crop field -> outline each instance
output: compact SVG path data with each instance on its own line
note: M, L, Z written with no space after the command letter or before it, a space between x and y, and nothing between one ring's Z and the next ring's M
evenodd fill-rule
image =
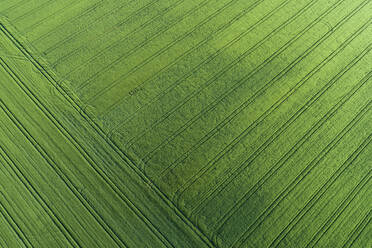
M135 169L126 155L115 150L113 145L101 134L97 126L79 111L75 102L54 80L54 75L47 72L4 26L1 26L0 43L3 55L0 61L1 72L0 128L1 132L0 151L1 170L0 191L0 200L1 217L6 220L1 222L2 229L9 231L9 235L1 235L0 247L18 247L23 245L27 247L137 247L142 246L157 247L186 244L191 247L202 247L205 242L190 224L179 216L166 199L151 182L144 180L142 173Z
M0 247L136 247L214 248L245 247L250 248L281 247L372 248L372 0L109 0L0 0Z

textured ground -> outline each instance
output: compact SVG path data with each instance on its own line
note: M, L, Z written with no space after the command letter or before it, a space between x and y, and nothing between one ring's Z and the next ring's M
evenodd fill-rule
M128 246L133 247L366 247L372 246L371 210L372 206L372 52L372 1L368 0L206 0L122 1L2 0L0 4L1 27L0 54L2 66L0 98L3 112L0 118L0 163L7 167L31 170L21 178L5 181L3 188L15 185L30 198L30 216L45 210L45 221L51 227L47 231L33 227L34 220L19 215L29 198L16 199L6 188L0 190L0 216L8 221L2 228L9 233L3 241L21 238L26 246L34 242L69 242L71 246L94 247ZM45 167L45 175L35 174L35 165ZM86 217L83 224L69 215L74 213ZM26 194L26 179L36 187ZM57 182L46 191L41 183ZM38 233L47 233L46 238L36 239ZM76 211L68 212L68 207L77 205ZM4 171L3 178L13 178ZM93 243L98 236L101 243Z

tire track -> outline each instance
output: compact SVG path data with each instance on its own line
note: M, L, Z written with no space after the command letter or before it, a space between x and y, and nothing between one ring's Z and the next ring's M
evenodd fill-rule
M290 127L303 113L320 99L345 73L360 60L355 60L340 72L334 77L314 95L299 109L278 129L256 150L245 161L239 165L237 169L227 174L225 180L221 181L216 187L211 189L203 194L205 197L200 197L201 201L194 207L192 211L198 213L206 202L208 202L211 198L217 194L221 193L227 186L235 180L235 178L252 164L256 158L260 156L270 145L274 143L276 139ZM367 81L361 81L353 89L357 90L363 86ZM283 100L280 104L284 103L287 99L283 99Z
M270 216L273 211L289 193L291 193L304 178L309 175L316 166L325 158L327 154L331 151L339 144L342 139L365 115L369 111L371 106L370 102L366 104L344 128L341 132L337 134L335 138L307 165L301 172L279 195L260 215L248 228L233 244L232 247L239 247L244 244L247 240L264 220L269 216Z
M79 144L74 137L73 138L69 132L62 126L45 106L41 103L34 97L32 92L27 89L30 94L29 96L34 102L43 112L46 116L56 127L74 146L88 163L95 171L107 184L120 199L134 212L157 237L167 247L173 247L167 239L151 222L142 212L141 210L137 208L133 202L126 197L124 193L121 192L119 188L115 185L107 175L99 166L88 154L84 148L84 147ZM28 87L24 85L24 87Z
M71 235L69 230L67 229L65 224L61 220L61 218L57 216L57 214L53 212L49 205L45 200L39 193L27 178L19 167L0 144L0 156L6 163L19 180L38 203L45 212L49 217L58 229L63 235L68 243L73 247L80 246L80 245L75 243L74 239ZM0 106L4 112L2 104L4 103L0 99Z
M265 173L255 185L238 200L234 206L230 207L230 209L217 221L215 226L212 230L216 230L214 235L217 235L230 218L235 214L244 203L248 199L255 193L286 163L311 137L315 133L319 130L319 128L337 113L342 106L368 81L362 81L354 87L337 102L334 106L303 135L288 152L281 157L269 171ZM243 166L246 162L250 162L248 158L243 164Z
M27 140L37 151L40 155L53 170L67 187L73 195L77 198L87 211L102 227L112 239L119 247L129 247L125 243L111 228L105 221L104 219L84 196L80 192L78 188L63 172L58 165L45 150L29 132L9 109L1 99L0 102L0 107L10 120L17 128ZM77 246L82 247L79 243L78 238L73 235L74 231L66 226L65 227L68 234L69 241L71 242L73 247Z
M34 247L31 242L27 239L26 235L24 234L22 230L19 226L15 221L3 204L1 200L0 201L0 213L4 218L13 231L22 242L23 243L25 247ZM2 191L0 189L0 196L7 201L8 201Z
M371 169L368 173L358 184L348 195L338 207L317 232L310 241L305 248L310 247L315 247L322 237L326 234L329 229L342 214L364 187L369 183L371 178L372 178L372 173L371 175L372 170ZM371 141L371 139L372 135L369 136L369 141Z
M127 6L128 5L123 5L118 7L117 7L106 13L98 17L87 25L85 29L78 30L70 35L64 38L58 42L49 47L44 50L45 53L50 53L60 47L64 45L68 42L74 39L83 33L89 30L88 29L88 28L95 25L105 17L108 15L112 15L116 12L120 11L123 8ZM144 6L134 11L127 17L118 23L122 22L126 23L131 18L134 16L139 15L140 12L149 7L153 4L154 4L159 0L155 0ZM70 56L69 54L66 55L61 57L55 62L52 63L52 66L55 66L58 62L59 61L61 61ZM82 45L71 51L75 52L84 47L84 45ZM134 2L136 0L132 0L127 4ZM102 35L103 36L107 36L107 32ZM114 30L113 28L109 33L113 32ZM88 13L85 14L89 14L90 10Z
M67 10L66 9L76 6L79 2L80 1L75 1L71 4L67 5L62 8L57 10L58 11L53 12L48 16L38 20L37 22L33 23L28 26L24 27L22 31L26 32L24 33L27 34L28 32L28 30L32 30L33 29L37 26L43 24L46 20L54 18L54 16L58 15L63 12Z
M226 4L215 12L204 19L196 25L189 31L172 41L152 55L144 60L139 64L132 68L127 72L123 74L106 86L101 90L87 100L87 104L88 103L97 98L101 96L109 90L122 82L119 80L131 74L145 64L157 57L178 42L190 35L196 30L200 27L214 18L214 17L223 12L225 9L234 4L240 0L231 0ZM87 85L95 78L102 73L104 73L111 69L112 66L117 64L125 58L132 55L139 49L150 43L154 39L163 34L185 19L204 7L212 0L205 0L200 4L195 7L195 9L192 9L184 14L177 22L162 29L150 38L137 45L126 54L122 54L119 58L115 60L98 72L84 82L82 87L79 87L78 90L82 90Z
M78 14L71 18L70 18L58 25L54 28L41 36L43 39L48 34L52 33L53 32L64 25L70 22L79 18L84 15L88 14L92 11L93 11L103 3L103 0L99 0L90 6L86 8L83 12ZM66 6L66 8L64 8L42 19L35 23L31 24L31 25L24 28L25 36L34 29L42 24L47 20L53 19L55 16L59 14L67 8L72 7L76 5L74 4L72 5ZM40 40L40 36L39 38L33 41L30 40L30 43L38 43L36 42ZM76 0L76 4L80 3Z
M264 92L277 81L283 77L289 71L296 65L306 57L313 50L320 45L322 41L326 39L331 35L345 22L350 18L345 18L340 21L340 25L336 25L332 32L330 31L323 35L321 39L314 43L312 47L308 49L295 60L291 63L276 76L252 95L251 97L242 103L239 107L235 109L224 119L215 127L211 130L194 145L185 153L181 157L185 157L185 154L189 154L193 151L198 148L205 142L214 136L218 131L224 127L234 119L241 112L258 98L263 95ZM221 98L216 100L210 104L182 126L160 144L151 151L146 154L142 159L146 163L150 160L155 153L168 143L172 141L185 130L192 125L197 122L197 120L204 116L208 113L213 110L235 90L237 89L233 88L222 94ZM239 81L247 80L254 75L259 71L255 71L252 73L250 73ZM169 166L168 168L164 170L159 174L164 174L165 170L169 170ZM172 164L172 169L178 165Z
M90 84L93 79L102 74L108 71L119 62L128 56L132 55L139 49L143 47L151 41L176 25L186 18L190 16L200 9L207 5L211 0L203 0L202 2L195 6L191 9L182 14L173 20L173 23L162 27L156 31L153 35L139 44L132 48L128 51L106 65L101 67L99 70L91 75L78 86L77 91L83 90L86 86ZM146 22L140 26L136 29L131 32L122 39L122 38L110 45L109 44L109 49L116 46L125 40L126 40L132 35L140 31L149 24L152 22ZM175 3L163 13L159 13L156 17L153 18L154 20L159 17L161 17L167 12L171 10L176 7L177 7L178 3L183 3L185 0L180 0ZM108 49L106 47L103 51ZM91 61L90 59L88 63ZM234 0L232 1L238 1Z
M51 3L55 1L56 0L50 0L48 1L47 1L24 13L23 14L23 15L17 17L13 19L12 18L12 23L15 23L29 15L33 13L35 13L36 10L41 9L47 6Z
M7 13L8 13L15 8L17 8L25 2L29 1L27 0L23 0L19 1L20 2L13 4L15 5L10 6L7 8L1 11L0 12Z
M115 126L111 132L114 132L119 129L133 119L137 115L139 114L139 110L143 109L145 106L149 106L157 101L178 86L182 82L194 74L202 65L206 64L216 58L219 54L239 41L246 35L248 34L255 28L261 24L273 15L279 10L286 5L290 1L285 0L268 13L262 18L242 33L233 39L214 53L209 56L204 60L196 66L188 73L171 85L166 89L154 97L147 103L138 108L132 115ZM200 47L205 44L224 30L216 32L203 41L194 48L191 49L184 54L180 55L183 57L188 55L196 49ZM160 71L147 79L140 83L138 87L142 87L147 84L151 83L151 80L155 80L156 75L161 73L163 69L160 70ZM109 108L108 107L107 113L113 110L123 102L127 97L119 100L115 103ZM265 0L258 0L248 7L249 8L248 13L261 3ZM174 64L169 64L169 67L176 64L177 60L175 60Z
M281 24L252 47L247 50L240 55L223 69L209 79L202 85L196 90L192 92L181 102L172 108L171 110L164 114L157 120L143 131L143 132L129 140L125 145L126 146L130 147L133 145L133 141L140 139L148 132L165 120L174 113L187 103L198 94L214 83L216 79L217 79L222 75L232 68L250 54L257 48L263 44L268 39L292 22L304 12L308 9L319 0L312 0L302 8L291 17ZM284 45L281 51L278 50L257 67L253 70L257 70L265 65L269 62L278 54L284 50ZM296 37L292 38L285 46L289 46L290 42L299 38L296 34Z
M53 62L50 64L54 69L59 64L68 59L72 56L83 50L86 46L82 45L75 48L70 52L58 58ZM152 2L145 6L133 12L127 17L116 24L113 26L123 25L132 18L139 15L142 11L154 4L154 3L158 1L159 0L155 0L157 1ZM105 37L109 34L117 30L114 29L116 28L111 28L111 30L103 34L98 36L97 40ZM64 75L70 74L70 72L75 71L79 68L83 67L84 66L88 63L84 62L75 67L68 73ZM93 59L98 57L98 55L95 55L88 59L90 60L94 60ZM106 48L98 52L102 54L103 52L107 50ZM86 30L82 30L82 32L87 31L87 28ZM137 0L133 0L130 2L134 2ZM100 20L101 19L97 20L93 21L95 22ZM119 9L115 9L118 10L119 12ZM87 26L90 27L91 25ZM66 76L63 77L66 78Z
M160 199L164 204L172 210L177 217L197 235L203 243L209 247L214 247L211 241L189 218L187 218L169 198L145 175L143 173L134 162L132 158L122 150L113 142L107 137L107 135L99 125L95 121L80 105L79 99L74 96L57 82L54 74L45 69L45 66L35 59L34 57L23 44L19 42L5 26L0 22L0 29L9 40L18 48L20 52L26 56L33 65L52 85L61 95L81 116L106 143L120 158L124 162L129 166L130 170L142 180ZM76 140L56 119L52 119L56 127L60 127L64 131L63 135L69 140L78 144ZM42 104L37 98L36 100L36 104ZM30 91L31 94L34 94Z
M109 84L111 85L109 85L90 98L88 99L88 103L99 97L103 95L108 91L115 87L123 82L122 80L135 72L139 69L153 60L159 56L179 42L183 40L187 37L189 36L201 27L212 20L226 9L237 2L236 0L232 0L213 13L193 27L191 30L180 36L150 56L148 57L140 63L135 66L127 72L121 75L116 79Z
M99 0L101 1L98 1L94 4L85 9L84 11L77 15L63 22L47 32L39 36L33 40L29 40L31 44L34 44L41 40L46 38L56 31L60 28L69 23L73 21L77 20L83 16L87 15L88 14L92 11L96 9L98 7L102 5L103 1L104 0Z
M179 0L165 8L159 13L150 19L143 23L138 27L134 29L127 34L123 37L118 40L115 41L106 47L102 49L97 53L91 57L86 61L75 67L67 73L63 74L63 79L59 81L64 81L70 74L81 69L83 67L90 63L95 59L102 55L105 51L117 46L127 39L132 35L140 31L144 28L150 24L156 19L163 16L164 15L184 2L184 0ZM123 25L133 17L134 17L140 13L144 8L143 9L135 11L129 16L118 23L114 25L117 26L121 26ZM60 58L55 62L51 65L55 66L71 56L73 54L69 54L65 56L63 56ZM108 35L106 33L102 35L101 34L100 38L104 38ZM83 48L83 46L81 46L77 48L73 51L78 51L78 50ZM114 30L113 28L109 33L113 32ZM76 89L79 89L80 85L79 87Z
M280 244L287 236L300 222L319 200L323 199L322 198L329 189L339 178L355 161L358 157L370 143L372 139L372 135L370 135L347 159L332 175L326 182L323 186L316 191L305 205L287 225L280 233L271 243L268 247L278 247ZM354 187L353 191L356 189Z
M63 126L46 106L40 102L37 98L14 72L11 73L15 76L15 81L22 90L35 104L46 117L50 121L51 121L60 133L69 140L69 141L82 156L94 171L107 185L119 199L125 203L138 218L142 220L145 224L157 237L166 247L172 247L171 243L167 239L153 224L133 202L114 184L105 171L101 169L96 161L90 157L88 153L85 149ZM57 163L51 158L40 144L36 140L22 125L12 113L12 115L16 121L24 130L24 136L29 135L30 141L49 164L59 172L59 176L64 180L76 197L84 203L87 210L91 212L93 217L97 220L108 233L110 236L113 234L117 235L113 229L104 221L104 219L94 208L81 194L78 189L63 172L59 168ZM124 244L125 242L118 235L115 241L119 240ZM1 65L3 66L4 61L0 58ZM11 69L8 65L9 70L11 71Z
M357 225L352 231L349 235L348 239L345 241L342 247L342 248L351 247L354 243L359 237L366 227L370 224L372 215L372 210L370 209L368 213L366 215L361 221L361 222L357 224Z
M268 116L274 111L300 88L326 64L330 62L333 58L346 48L350 42L351 42L363 31L370 25L367 23L362 26L359 30L352 35L334 51L308 73L293 87L284 95L277 101L268 109L257 119L251 124L240 134L233 140L211 160L197 172L197 175L187 182L180 188L176 192L175 200L179 199L182 194L194 183L202 176L209 171L211 166L221 160L223 156L233 149L240 141L244 138Z

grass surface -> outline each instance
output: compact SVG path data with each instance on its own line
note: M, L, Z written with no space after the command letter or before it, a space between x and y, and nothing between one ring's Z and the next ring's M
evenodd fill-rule
M5 188L0 195L0 210L5 236L0 242L37 242L46 247L51 242L69 242L72 246L93 247L129 246L140 247L372 247L371 231L372 187L371 183L372 155L372 52L372 2L368 0L242 0L104 1L18 0L1 2L0 11L2 27L0 56L2 63L0 99L3 112L0 118L4 168L28 168L30 173L12 181L10 171L4 172L4 186L17 185L18 199ZM39 222L17 214L26 203L31 205L29 215L45 212ZM43 186L45 178L53 181L58 177L52 187ZM41 184L26 193L28 179L30 185ZM37 233L58 234L37 238ZM76 204L76 212L66 210ZM46 167L37 170L34 165Z

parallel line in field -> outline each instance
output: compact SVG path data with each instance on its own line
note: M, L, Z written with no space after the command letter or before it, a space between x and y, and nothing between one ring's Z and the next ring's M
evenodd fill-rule
M371 169L368 173L358 184L347 196L337 208L328 218L327 220L312 238L306 247L315 247L321 239L328 231L332 225L333 225L355 198L362 189L369 183L371 178L372 178L372 173L371 175L372 170ZM368 137L369 139L369 143L371 140L372 134Z
M314 1L310 3L285 22L275 29L264 38L243 53L236 59L230 63L227 67L224 68L216 74L211 78L209 79L201 86L196 90L190 93L184 100L184 101L173 107L171 110L164 114L149 127L148 127L140 134L130 139L126 144L131 146L135 140L142 138L147 132L152 130L156 126L161 123L183 106L193 98L215 82L218 78L232 68L238 63L243 60L247 56L253 52L257 47L261 46L264 42L281 29L298 17L301 12L304 11L314 3ZM270 62L270 58L267 58L264 62L253 70L258 70L266 64ZM243 83L234 85L234 87L238 87Z
M288 223L271 243L268 247L278 247L279 245L296 226L315 205L315 204L321 200L321 199L330 188L349 167L355 162L358 157L370 143L372 139L372 134L364 140L364 141L330 177L322 187L318 189L306 203L303 208L299 210L295 217L291 219L289 223Z
M49 4L55 1L56 0L48 0L48 1L41 4L35 7L24 13L20 16L16 17L17 18L12 19L12 23L16 23L18 21L31 14L36 12L36 11L45 7Z
M103 179L103 180L118 197L122 202L126 204L133 213L135 215L145 223L149 230L153 232L161 242L168 247L172 247L169 241L151 222L142 212L111 180L108 176L107 173L98 166L98 163L91 158L85 149L65 128L56 118L48 108L42 103L38 99L18 77L14 72L16 82L22 90L35 104L39 109L54 125L61 134L68 139L68 140L81 155L99 177ZM18 120L13 113L15 124L28 140L33 144L40 154L45 160L56 172L69 188L74 195L81 201L83 205L116 243L121 247L128 247L125 243L110 225L106 223L104 219L86 199L80 192L77 187L63 172L58 166L58 165L49 155L45 150ZM1 58L0 58L1 66L3 62ZM11 68L7 67L11 70Z
M24 0L18 3L13 6L12 5L10 10L7 9L4 11L9 12L13 10L11 9L14 9L22 6L22 7L25 11L26 10L24 6L23 7L22 5L27 2L28 2L28 0ZM37 6L35 9L39 7L48 2L50 2L50 0L48 1L46 1ZM17 20L17 18L23 17L21 16L24 15L28 12L22 12L24 13L22 15L17 17L12 20Z
M314 50L326 39L333 34L332 29L326 33L316 42L310 47L302 54L293 61L285 68L279 73L271 80L261 88L249 99L242 104L221 122L204 136L195 144L188 150L178 157L175 162L171 164L161 171L156 177L163 177L167 171L178 166L182 162L187 159L187 158L192 152L196 150L215 135L219 132L218 131L224 127L232 120L242 111L248 106L255 101L255 99L262 95L265 90L269 87L276 81L280 79L284 76L293 68L306 57ZM338 23L333 30L337 30L343 23ZM345 19L340 21L343 22Z
M12 230L22 242L23 243L25 247L34 247L22 230L20 227L13 218L5 207L0 198L0 213L4 218L9 226L10 226ZM2 191L0 191L0 196L7 201L8 201Z
M61 95L81 116L94 130L119 157L129 166L130 170L134 173L159 197L161 201L173 211L175 215L197 235L203 243L209 247L214 247L214 245L210 239L188 218L179 209L159 188L159 187L141 171L130 156L117 146L118 145L110 140L105 132L90 114L86 112L86 110L80 106L81 102L73 95L57 82L55 75L50 73L41 62L40 63L16 37L0 22L0 29L19 50L23 54L24 54L35 67L51 84ZM67 132L67 136L65 136L68 140L68 134L73 139L75 138ZM66 129L62 126L65 131Z
M31 44L39 43L37 42L39 41L46 38L50 36L53 32L58 31L58 29L71 22L80 18L85 15L89 14L92 10L93 11L103 3L103 0L100 1L90 6L83 11L77 15L73 16L73 17L66 20L67 21L62 22L56 26L52 29L45 33L40 35L36 38L32 40L28 39ZM26 29L26 33L28 32Z
M198 94L214 83L218 78L232 68L246 57L252 53L255 49L262 45L265 41L285 27L292 22L315 3L320 0L311 0L306 6L301 9L294 15L281 24L253 46L249 48L245 51L229 64L206 81L197 89L184 98L184 100L176 105L169 111L165 113L157 120L144 130L143 132L129 140L125 145L129 147L132 145L133 141L137 140L143 137L147 132L152 130L156 126L161 123L182 107L192 99ZM273 59L275 54L280 52L276 52L268 58L262 63L253 70L257 70L265 65ZM295 40L299 38L297 35L285 44L289 46L290 42ZM238 87L236 83L234 86Z
M11 6L10 6L2 11L4 13L8 13L14 9L15 8L17 8L23 4L23 3L29 1L27 0L22 0L18 2Z
M11 54L7 54L0 52L0 56L4 58L10 58L19 60L23 60L27 61L27 59L23 56L19 56Z
M178 86L181 82L185 80L198 70L203 65L211 61L221 53L228 48L240 40L251 31L266 20L273 15L289 1L285 0L262 18L247 29L243 32L234 38L222 47L202 61L202 62L197 65L188 73L187 73L181 78L177 80L172 84L154 97L148 102L140 107L129 117L122 121L113 128L112 132L120 128L133 119L137 115L138 115L140 110L147 106L151 105ZM218 30L212 34L208 36L202 41L194 47L190 49L179 57L182 58L190 54L195 50L205 44L220 33L226 29L221 26L222 30ZM174 62L169 64L163 68L153 75L141 82L136 88L141 87L146 84L150 83L154 78L164 70L166 71L170 66L175 65L178 61L178 57ZM129 97L125 97L116 102L109 108L107 109L107 113L113 110L124 101ZM247 13L254 9L257 6L265 0L258 0L251 5L247 9ZM228 23L226 28L231 25L235 23L234 17L232 24ZM237 21L241 17L238 17Z
M299 141L283 156L280 159L260 180L256 182L254 186L239 199L236 204L229 209L222 217L217 220L215 225L213 228L216 236L223 226L244 203L248 199L255 193L287 162L298 150L302 145L306 143L311 136L327 121L339 110L342 105L356 93L367 81L360 81L357 85L342 98L333 108L334 108L338 105L336 109L332 109L317 122L312 128L307 131ZM239 171L235 170L233 176L229 177L223 182L219 186L220 190L216 193L217 188L213 193L216 194L222 191L231 182L238 176ZM252 157L254 158L249 158L240 165L239 168L245 169L251 164L256 157ZM302 110L303 113L306 109L311 106L304 105L305 110ZM212 196L207 195L208 201ZM203 205L201 204L197 207L201 208ZM221 189L221 185L223 186Z
M66 5L62 8L57 10L58 11L52 12L51 11L50 15L41 19L39 19L34 23L30 23L30 25L22 28L22 30L26 35L28 32L28 30L32 31L32 29L43 24L46 21L54 18L54 16L58 15L61 13L66 12L66 8L67 9L71 8L75 6L80 2L78 1L73 1L75 2ZM19 26L21 26L20 24Z
M101 74L106 72L110 70L114 66L120 62L127 57L133 54L156 38L163 34L178 24L182 21L201 9L207 5L211 0L205 0L190 10L185 13L179 18L177 18L176 22L169 25L165 26L160 29L153 35L149 38L138 44L127 52L121 55L116 59L112 61L107 65L101 68L97 72L92 75L80 85L78 89L79 91L85 88L94 79ZM197 29L192 27L192 31L188 32L180 38L177 38L166 46L162 48L156 53L146 59L155 58L165 51L167 50L167 46L171 46L189 35ZM115 80L87 100L88 103L94 99L100 96L108 90L111 89L112 84L115 84L116 80ZM225 8L239 0L231 0L231 1L215 12L214 13L216 15L222 12ZM201 26L215 16L212 14L203 21L198 23L195 27ZM134 67L121 76L126 75L136 71L139 67Z
M205 83L206 84L199 88L201 88L201 89L194 92L190 95L186 97L186 100L179 105L175 106L171 111L163 115L159 120L152 124L149 128L145 129L144 133L140 134L140 138L150 129L151 129L159 123L163 121L168 118L171 114L177 110L177 108L181 107L185 104L197 94L201 92L203 89L203 87L207 87L214 82L216 78L214 77L213 77ZM234 64L229 64L227 70L233 67L234 65L242 60L252 52L257 47L253 48L252 46L251 51L247 51L242 54L236 59L238 61ZM110 106L105 110L110 110L114 107L119 103L115 103ZM218 77L221 76L219 75L225 73L220 71L220 72L214 75ZM259 46L263 43L262 39L259 43L255 44L255 45ZM316 2L319 0L314 0L308 5L312 5L314 1ZM182 82L184 80L177 80L176 83L178 82ZM137 138L135 137L130 140L132 140ZM193 75L189 73L188 75ZM264 38L268 38L270 37L266 37ZM121 101L119 98L119 102ZM103 113L99 113L97 114L101 114ZM89 99L88 102L90 101ZM275 31L276 29L273 32Z
M57 128L74 146L80 153L89 164L95 171L106 183L121 200L132 210L134 214L138 216L163 244L168 247L172 247L172 245L169 241L153 224L142 212L119 188L115 185L107 175L89 155L81 144L79 144L76 140L63 126L53 115L45 106L44 104L39 101L27 87L28 86L24 85L28 91L29 96L39 108Z
M48 54L49 53L64 45L68 42L74 39L80 35L84 33L89 31L88 28L95 25L105 17L108 15L112 15L116 12L119 11L127 5L122 5L120 6L112 9L108 12L100 16L88 24L84 29L78 30L69 35L64 37L58 42L50 46L43 51ZM132 12L129 16L124 19L126 21L130 20L130 18L137 15L146 8L150 6L159 0L155 0L144 6ZM57 61L62 60L68 55L63 55L65 56L60 57ZM74 52L85 45L82 45L72 51L73 52ZM106 36L108 32L106 32L101 36ZM53 66L57 63L53 62L52 66ZM136 0L131 0L129 3L130 3ZM115 29L113 29L109 32L111 32Z
M217 163L226 154L230 151L244 138L268 116L272 113L291 96L301 87L314 75L326 64L332 59L349 44L345 41L339 48L334 51L308 73L301 80L276 102L268 109L257 119L244 130L219 152L204 166L196 173L197 177L194 177L189 180L176 191L175 200L181 196L185 191L203 175L210 170L208 166ZM274 54L279 52L278 49ZM307 52L311 52L312 47L311 49ZM295 61L296 64L300 61ZM285 71L282 72L286 73Z
M244 203L244 202L260 189L260 187L266 183L277 171L283 167L286 163L312 136L315 133L331 118L336 114L339 110L360 88L364 86L367 81L362 80L348 92L320 119L292 146L290 150L285 153L265 174L265 175L258 180L251 189L244 194L236 203L236 204L229 209L216 223L216 226L212 229L216 230L215 233L217 234L228 220L233 216ZM221 190L227 187L228 183L232 182L233 179L237 176L239 171L236 169L234 177L230 177L225 180L227 182L220 184L223 186ZM238 167L243 169L251 164L253 160L252 161L250 157ZM299 111L303 113L307 108L306 103ZM340 79L337 74L332 81ZM286 125L285 123L282 127ZM211 192L215 194L217 193Z
M298 141L295 145L296 149L293 148L278 161L273 168L272 168L240 199L237 202L236 206L231 207L221 218L217 221L213 230L219 231L222 227L228 220L238 209L245 201L244 199L248 199L269 179L273 176L275 172L279 170L290 158L310 137L313 134L321 127L315 125L304 135L302 139ZM239 175L239 171L247 168L254 160L258 156L251 158L252 156L239 166L240 170L236 170L233 172L233 176L228 177L210 194L206 196L209 202L212 196L219 193L225 188ZM202 203L198 205L192 210L196 216L203 206L203 200ZM353 90L353 94L367 82L363 81L362 84L358 84ZM324 116L319 122L323 121L323 123L330 118L323 120ZM303 106L307 108L311 106L309 106ZM284 157L286 159L283 161Z
M346 239L342 247L342 248L351 247L354 243L359 237L366 227L370 224L372 217L372 210L370 209L368 213L365 216L355 227L348 236L348 239Z
M96 39L97 40L104 38L110 33L115 31L115 27L117 27L123 25L132 18L138 15L142 11L147 8L159 1L160 0L155 0L129 14L129 16L128 16L114 25L113 24L113 28L107 32L98 36L97 34ZM72 51L58 58L52 63L51 64L52 67L56 67L57 65L61 63L65 60L76 54L86 46L84 45L80 45L72 50ZM72 70L67 74L69 74L73 71L75 71L83 66L87 64L87 62L83 62L77 66ZM109 48L107 47L106 47L98 53L89 58L90 62L93 58L97 58L102 52ZM94 22L101 20L101 18L97 18ZM85 29L80 32L83 32L87 31L89 30ZM90 27L91 25L90 24L86 27ZM132 1L137 1L135 0L131 0L132 3ZM63 44L67 42L66 40ZM60 46L58 44L57 48ZM110 14L114 13L112 12L113 13L108 13ZM116 12L115 9L114 12Z
M371 102L368 102L343 129L340 133L338 133L328 145L299 173L296 177L275 199L260 215L243 233L233 244L232 247L239 247L244 244L247 240L253 233L258 227L258 226L264 222L266 218L270 216L278 205L301 183L303 179L307 177L328 154L330 152L339 144L344 136L351 131L356 124L363 118L370 109L371 105Z
M178 37L174 40L163 47L159 50L151 55L135 66L128 71L121 75L113 81L102 90L87 100L88 103L99 97L103 95L108 91L124 82L122 80L132 74L145 65L152 61L159 56L179 42L183 40L189 36L201 27L223 12L227 8L234 4L236 4L236 0L232 0L213 13L193 27L193 28L184 34Z
M102 227L118 246L119 247L128 247L125 243L111 227L107 224L102 216L98 212L94 207L81 193L78 188L64 173L55 161L40 144L31 134L5 104L4 102L0 100L0 106L4 112L7 116L23 135L31 145L35 148L42 158L46 161L68 188L71 192L81 203L85 208ZM74 237L73 230L70 230L65 226L72 241L80 247L82 246L78 243L78 238ZM9 72L9 75L13 78L15 82L19 85L18 79L14 78L13 72ZM5 70L7 70L4 66L2 61L0 61ZM62 131L57 127L58 132ZM45 114L41 109L39 110ZM32 99L26 92L25 93Z
M78 143L75 139L56 118L48 108L42 103L10 67L0 57L0 64L9 74L26 95L30 98L39 109L54 125L61 134L69 140L74 147L83 157L94 170L106 183L112 189L114 185L104 172L99 173L96 171L102 171L97 164L89 155L80 143ZM118 235L105 221L89 202L82 195L78 189L62 171L58 166L58 165L49 155L45 150L28 131L11 111L7 109L11 115L8 115L18 128L35 147L46 161L54 168L58 168L60 174L56 173L61 177L61 174L65 182L69 182L72 186L66 185L75 190L71 190L77 197L81 201L87 205L83 204L96 220L108 233L112 238L111 234ZM119 190L120 194L114 190L113 191L118 195L121 200L125 202L134 213L137 216L142 219L139 213L142 214L140 210L136 211L137 207ZM147 225L149 224L144 221ZM121 240L120 237L117 238Z
M153 17L132 30L129 33L110 44L96 53L91 57L87 60L76 66L67 73L64 74L62 79L61 81L65 80L72 73L91 63L94 59L99 58L105 51L113 48L117 46L122 44L125 40L129 39L130 37L138 32L143 30L143 29L151 24L156 19L161 17L175 8L184 2L184 0L179 0L164 9L163 10ZM83 82L77 82L80 83L77 88L77 91L80 90L85 83L88 79ZM63 57L58 60L62 60L65 58ZM119 23L115 25L123 25ZM110 31L110 32L114 31L114 29ZM102 35L103 38L106 35ZM80 47L76 48L79 49ZM96 75L97 73L93 74ZM110 64L112 63L111 61Z
M75 1L75 3L71 5L66 6L63 8L57 11L42 19L41 19L34 23L30 25L23 28L25 34L29 33L29 31L32 32L32 31L35 27L40 26L46 21L54 18L54 16L58 15L63 12L67 12L66 11L67 8L71 8L79 3L79 1ZM77 16L81 16L81 15L89 13L89 12L95 10L101 3L102 5L103 0L99 0L101 1L95 3L91 6L88 7L87 10L84 10L83 13L78 14ZM59 24L56 28L52 29L54 30L64 24L65 23L69 22L69 21L74 19L76 16L72 17L74 18L67 19L67 21L63 22L63 24Z
M17 164L5 150L0 144L0 155L18 179L24 186L27 190L33 197L49 217L57 228L58 228L65 238L70 244L73 247L78 244L75 243L74 239L71 235L69 230L67 229L65 224L64 224L59 216L53 211L49 205L32 184L22 171ZM0 108L5 112L6 110L3 105L4 105L3 101L0 98Z
M334 29L325 33L321 39L314 43L312 47L307 50L272 79L257 91L248 99L242 103L239 107L233 110L231 114L226 117L215 127L211 130L204 136L190 149L181 156L183 156L191 151L195 150L195 146L196 147L205 142L209 139L221 129L234 119L234 118L248 106L252 103L260 96L271 86L278 80L284 76L291 69L298 63L304 59L311 51L313 49L317 47L321 42L323 40L329 36L338 28L337 24ZM224 93L220 98L209 104L205 108L175 131L171 136L169 136L151 151L146 154L143 158L143 160L145 163L151 159L153 154L163 146L173 140L185 130L189 127L193 125L200 118L216 108L218 105L220 103L232 93L236 89L232 88ZM243 77L239 82L247 79L251 77L259 71L254 71L253 73L249 73L248 76ZM342 22L347 18L345 17L341 22ZM170 166L175 166L175 163ZM164 170L160 173L163 174Z
M214 195L221 192L226 187L232 182L239 173L246 169L257 157L283 133L288 129L290 125L296 121L307 109L311 106L330 88L336 83L338 79L344 75L351 67L355 65L354 63L351 63L334 77L334 78L322 87L319 92L314 95L299 109L278 129L256 150L235 170L226 177L226 179L216 185L216 187L212 189L205 193L205 197L201 197L202 200L198 204L194 209L199 209L208 200ZM293 90L296 90L297 84L293 88L284 95L268 109L268 114L260 115L264 118L251 127L251 125L247 128L247 132L251 132L255 128L259 126L262 121L268 117L272 113L281 105L285 103L290 96L294 94ZM297 83L302 85L298 86L300 87L303 85L314 75L322 68L319 67L314 70L310 72L302 79ZM195 179L194 183L201 177L211 169L207 165L205 171ZM207 163L212 165L218 162L222 157L217 160L210 163ZM237 141L239 144L243 137ZM245 130L239 135L244 135ZM257 120L261 118L259 117ZM358 61L354 62L357 63Z

